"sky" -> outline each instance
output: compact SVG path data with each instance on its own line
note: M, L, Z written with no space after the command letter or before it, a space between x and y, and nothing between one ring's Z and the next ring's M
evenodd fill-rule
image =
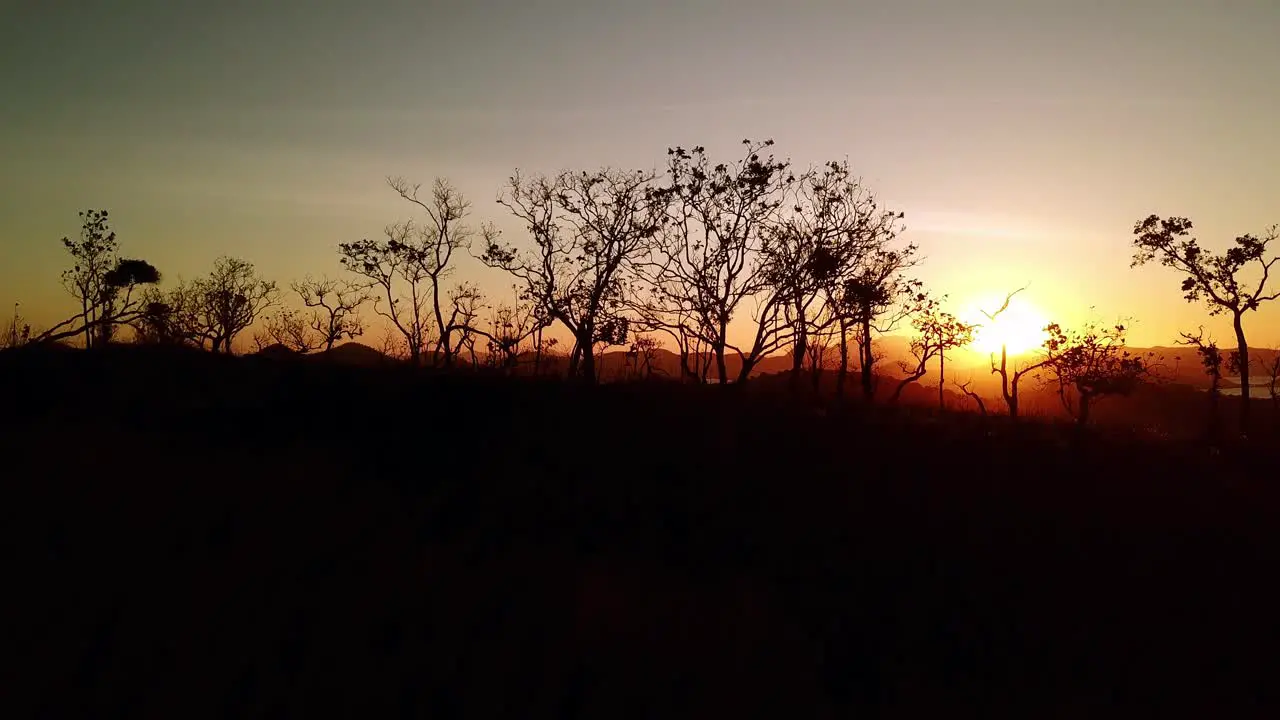
M1130 270L1132 226L1147 214L1190 216L1204 245L1216 249L1280 221L1280 42L1280 5L1272 0L842 0L661 0L383 1L290 0L0 0L0 302L45 326L72 314L74 305L57 280L66 262L58 238L78 233L77 210L109 208L125 255L146 258L170 279L203 275L222 254L244 257L282 284L306 274L339 274L337 243L381 235L384 226L414 215L385 184L390 174L424 183L447 176L473 201L473 222L493 221L518 243L524 232L494 200L511 171L660 167L670 145L704 145L713 154L732 160L743 138L774 138L777 153L802 166L845 157L885 204L906 212L906 234L927 257L917 275L964 313L1030 282L1022 298L1046 317L1073 324L1087 317L1132 317L1131 343L1164 346L1208 319L1181 299L1179 276L1158 266ZM1280 345L1280 309L1249 319L1254 345ZM457 272L501 297L511 281L469 259ZM1229 339L1226 325L1209 323L1218 338Z

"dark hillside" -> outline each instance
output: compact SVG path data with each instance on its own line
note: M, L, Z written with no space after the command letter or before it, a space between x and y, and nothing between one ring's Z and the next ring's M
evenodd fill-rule
M1279 595L1269 569L1280 548L1272 451L1165 442L1121 431L1079 433L1052 424L795 400L771 384L699 388L657 381L587 387L556 380L422 372L121 347L100 352L0 354L7 546L16 549L9 648L29 670L14 717L382 716L394 713L441 717L847 717L862 709L897 715L971 707L1020 716L1079 715L1118 707L1251 708L1270 698Z

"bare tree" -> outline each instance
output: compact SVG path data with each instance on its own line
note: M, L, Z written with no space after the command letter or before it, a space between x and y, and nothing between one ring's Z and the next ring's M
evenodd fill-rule
M310 325L307 318L295 310L286 308L266 318L262 328L254 336L255 345L259 351L272 345L280 345L298 354L306 354L323 347L323 340Z
M941 359L946 351L971 343L975 326L961 321L950 313L941 310L938 301L925 297L911 321L918 334L911 342L910 349L915 361L914 366L906 361L899 363L905 375L894 389L891 399L895 403L906 386L918 381L926 374L929 363L936 357ZM944 366L940 365L939 390L939 408L944 406Z
M411 357L408 341L402 332L390 326L385 326L377 350L384 356L393 361L410 361Z
M1065 408L1074 415L1079 425L1087 424L1092 406L1102 398L1115 395L1127 396L1151 375L1150 355L1136 355L1129 352L1125 345L1126 328L1121 322L1109 328L1090 323L1077 330L1068 330L1054 322L1046 328L1048 336L1044 344L1049 361L1046 366L1057 384L1060 398ZM1073 396L1079 403L1073 407Z
M990 359L991 373L1000 375L1001 381L1001 391L1010 417L1014 419L1019 418L1020 383L1022 379L1040 370L1051 361L1052 357L1045 355L1033 362L1016 365L1010 369L1007 344L1002 343L999 362L997 366L993 353ZM1007 311L1013 298L1019 293L1025 291L1028 286L1024 286L1007 294L1001 307L990 313L981 311L990 321L995 322L1001 314Z
M63 272L62 279L65 288L80 303L80 312L45 331L35 339L39 342L53 342L82 335L86 348L110 342L117 326L133 323L139 319L144 309L139 288L160 282L160 273L146 261L119 257L117 235L110 229L107 211L88 210L80 213L82 228L78 239L64 237L61 242L73 259L73 267Z
M409 361L416 367L422 365L422 356L430 341L433 313L430 303L435 290L431 286L427 263L428 251L422 246L422 236L411 223L406 222L385 227L386 240L382 242L367 239L339 245L340 261L344 268L369 280L368 289L377 293L374 299L374 311L389 321L391 325L403 338Z
M520 282L527 297L541 307L546 316L564 325L576 340L569 361L569 372L594 383L597 374L594 350L604 331L616 327L623 313L626 288L623 275L626 266L637 259L658 230L663 203L651 186L655 176L652 172L605 169L598 172L562 173L554 178L513 175L499 202L525 223L535 247L527 252L500 242L496 234L486 234L486 248L479 258L487 265L505 270Z
M954 381L953 382L964 394L974 400L980 414L984 417L988 414L983 398L970 388L973 381L971 377L969 380L962 384Z
M446 305L442 300L444 295L443 282L452 272L451 260L457 250L469 248L474 231L464 223L472 206L451 183L443 179L436 179L433 184L430 198L419 198L420 184L410 184L405 178L388 178L388 183L402 198L424 210L429 221L418 229L412 245L415 250L411 256L420 266L429 287L433 317L438 333L434 350L446 366L452 365L456 353L466 342L465 337L470 335L474 329L467 325L457 325L445 319ZM454 343L453 332L461 332L465 338ZM445 302L456 308L456 304L450 299Z
M79 316L85 347L89 348L93 346L94 332L100 312L100 299L106 290L106 275L114 266L117 260L118 243L115 232L109 228L108 211L91 209L78 213L82 220L81 232L76 240L64 236L61 241L74 260L73 268L63 271L62 278L64 288L79 301L81 308Z
M1229 358L1225 358L1215 340L1205 337L1204 326L1200 326L1195 334L1182 332L1179 344L1195 347L1205 372L1210 377L1211 383L1209 390L1209 431L1211 437L1216 437L1219 429L1219 404L1224 365L1230 370L1238 367L1240 357L1234 351Z
M525 342L533 338L545 326L535 310L536 305L520 300L517 292L517 301L513 304L500 303L492 309L488 322L488 331L484 334L488 339L488 357L491 365L510 370L517 366L521 349Z
M836 303L841 321L842 372L837 377L837 394L843 393L843 366L847 361L848 334L852 334L858 349L861 385L865 399L869 401L875 398L875 381L874 368L879 357L873 348L875 335L893 332L901 322L912 316L927 299L919 282L905 277L904 272L915 264L916 247L910 244L898 250L883 246L873 251L860 264L854 277L844 281Z
M688 349L692 335L712 352L721 383L729 382L726 353L733 350L742 361L738 379L744 381L760 358L789 342L789 326L782 314L786 297L770 284L768 259L762 253L766 236L776 228L779 212L797 181L788 162L760 155L774 141L754 142L744 139L745 157L731 164L713 164L702 147L669 149L669 184L660 191L667 214L652 252L637 268L651 301L648 319L651 327L665 325L681 347ZM752 313L756 328L746 349L729 342L729 325L747 301L754 301Z
M855 279L896 234L902 214L881 208L875 198L852 173L847 161L833 161L801 175L777 223L767 228L764 252L770 272L769 280L783 297L787 321L792 329L793 384L798 377L808 346L814 336L822 335L833 326L844 326L843 364L847 371L847 347L849 317L839 311L840 291L844 282Z
M455 344L451 346L442 346L446 357L455 358L465 349L469 352L473 366L477 362L474 351L477 335L488 335L477 327L476 321L483 307L483 296L477 287L470 283L460 283L450 290L448 296L450 314L445 326L451 330L447 337Z
M1135 224L1133 243L1136 249L1132 264L1133 268L1154 261L1184 274L1182 289L1187 302L1204 301L1211 316L1226 313L1231 316L1237 347L1241 385L1240 421L1242 431L1247 432L1249 427L1250 385L1250 354L1243 323L1244 314L1258 309L1260 304L1280 298L1280 292L1267 292L1269 271L1280 257L1273 255L1268 258L1268 245L1278 237L1276 226L1271 227L1263 238L1245 234L1236 238L1233 246L1221 254L1206 253L1191 234L1192 224L1189 219L1178 217L1161 218L1155 214ZM1243 276L1245 270L1250 268L1258 270L1257 282L1247 282Z
M820 390L822 374L832 366L832 356L835 351L838 338L838 329L833 327L831 323L818 322L808 329L806 341L807 349L806 353L810 376L812 390L816 393Z
M241 332L249 327L278 302L276 283L259 278L252 263L241 259L223 256L216 260L213 271L207 276L195 280L190 287L183 290L182 302L176 309L180 315L178 322L186 336L195 338L202 347L206 342L214 353L232 353L234 340Z
M637 376L647 379L653 375L655 362L660 346L658 339L650 335L638 335L632 343L629 353L633 358L634 366L633 370Z
M334 345L343 339L354 339L362 335L365 328L363 320L359 315L359 308L370 299L367 290L359 284L325 277L318 279L307 276L303 280L292 283L291 288L311 311L305 321L309 331L315 335L314 345L318 349L331 350Z

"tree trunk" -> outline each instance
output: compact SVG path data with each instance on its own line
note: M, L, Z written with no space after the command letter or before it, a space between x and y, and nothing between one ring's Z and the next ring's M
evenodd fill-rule
M715 348L715 358L720 381L721 384L726 384L728 380L727 366L726 361L724 344L720 341Z
M1001 391L1007 406L1010 419L1018 419L1018 386L1019 376L1015 373L1011 384L1008 374L1007 365L1007 346L1002 345L999 371L1002 381Z
M1090 415L1092 393L1083 391L1079 391L1079 406L1078 423L1081 427L1087 425Z
M84 326L84 334L85 350L90 349L92 345L91 334L91 326L90 309L87 300L82 300L82 310Z
M945 407L944 389L945 387L945 352L939 352L939 378L938 389L939 409L944 411Z
M900 380L889 400L890 404L895 404L899 401L901 393L909 385L918 381L923 375L923 373L912 373L911 375Z
M575 353L578 361L574 363L583 380L589 383L595 383L597 371L595 354L591 345L591 339L588 334L585 338L579 337L576 343Z
M540 327L536 332L534 366L534 375L537 376L540 374L543 346L542 338L543 336L543 331Z
M839 399L844 397L844 390L848 367L848 324L845 318L841 317L839 323L840 330L839 349L839 354L840 362L836 377L836 395Z
M1239 370L1241 387L1240 420L1240 431L1247 435L1250 428L1249 422L1250 418L1250 366L1249 350L1242 324L1242 312L1236 311L1233 317L1233 325L1237 342L1239 358Z
M792 391L798 390L805 356L807 349L807 323L804 316L804 310L801 301L797 298L795 304L797 329L793 349L793 360L790 383Z
M864 398L868 401L874 401L874 381L873 368L875 360L872 345L870 322L870 317L864 317L861 321L861 326L862 335L860 343L860 366L861 382Z
M575 338L575 344L568 358L568 366L566 372L567 377L575 377L578 375L580 362L582 354L582 348L580 338Z

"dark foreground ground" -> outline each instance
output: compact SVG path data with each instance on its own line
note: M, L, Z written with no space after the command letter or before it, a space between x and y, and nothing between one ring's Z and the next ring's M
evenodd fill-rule
M564 717L829 717L987 714L1024 717L1141 716L1148 710L1260 715L1275 699L1278 612L1275 456L1254 449L1246 465L1191 444L1165 445L1114 436L1073 440L1039 424L1017 427L968 415L934 419L830 407L823 411L758 392L649 385L573 388L558 383L417 375L199 357L136 357L125 354L3 361L3 526L8 536L6 643L17 717Z

